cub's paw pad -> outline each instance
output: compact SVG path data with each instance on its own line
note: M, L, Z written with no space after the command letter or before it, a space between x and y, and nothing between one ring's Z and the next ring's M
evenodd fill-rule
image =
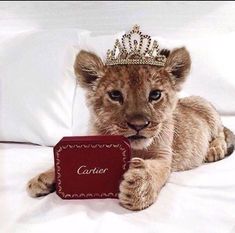
M27 185L27 190L28 194L32 197L37 197L44 196L54 191L55 191L55 182L50 179L46 173L43 173L38 176L37 176L29 181Z

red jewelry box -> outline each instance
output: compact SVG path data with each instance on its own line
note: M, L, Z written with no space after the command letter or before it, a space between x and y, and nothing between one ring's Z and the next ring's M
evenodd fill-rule
M131 151L128 139L122 136L81 136L77 137L63 137L54 148L54 153L56 185L56 193L63 199L111 198L118 198L119 186L124 172L128 169Z

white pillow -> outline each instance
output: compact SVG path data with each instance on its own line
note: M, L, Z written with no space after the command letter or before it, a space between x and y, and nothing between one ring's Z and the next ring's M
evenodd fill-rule
M191 55L192 63L192 69L187 81L180 96L199 95L210 101L217 109L221 114L230 115L235 115L235 83L233 58L232 57L235 53L235 47L234 43L235 39L235 33L229 33L225 35L211 38L197 39L189 39L182 41L178 41L170 39L157 37L153 37L153 39L157 39L161 48L167 48L171 49L184 46L188 49ZM76 96L74 104L73 119L73 134L87 134L87 131L89 123L89 112L85 102L84 90L82 90L78 85L76 92ZM112 49L116 38L120 38L124 33L119 33L119 36L99 36L93 37L89 34L81 34L79 41L81 48L90 51L96 52L99 56L105 60L105 57L107 49Z
M0 44L0 141L12 141L29 142L44 145L54 145L64 136L72 135L72 108L76 84L75 80L70 74L72 69L71 64L73 59L68 49L73 45L78 43L78 33L85 32L80 30L70 29L72 30L48 30L32 31L27 33L23 33Z

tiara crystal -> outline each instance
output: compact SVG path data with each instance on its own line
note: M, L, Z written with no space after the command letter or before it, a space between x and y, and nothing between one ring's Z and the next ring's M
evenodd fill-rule
M141 28L136 24L128 34L124 34L121 39L121 42L117 39L114 45L114 50L108 50L107 52L106 65L119 65L134 64L138 65L142 64L160 66L164 66L166 61L166 56L160 54L159 46L156 40L153 41L152 46L151 44L152 38L148 35L144 35L139 29Z

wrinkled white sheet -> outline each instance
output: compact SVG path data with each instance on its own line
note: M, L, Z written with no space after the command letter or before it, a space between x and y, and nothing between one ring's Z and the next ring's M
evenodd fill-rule
M98 200L80 200L66 201L61 199L54 193L45 197L34 199L29 197L26 192L25 187L27 181L35 175L50 167L53 163L53 155L52 148L25 144L1 143L0 146L0 233L10 233L67 232L74 232L85 233L89 232L102 233L118 233L122 232L149 233L179 233L235 233L235 153L228 158L218 162L204 165L193 170L183 172L173 173L169 181L160 194L156 203L149 208L139 212L131 212L119 206L118 201L114 199ZM226 117L225 124L235 131L235 117Z

